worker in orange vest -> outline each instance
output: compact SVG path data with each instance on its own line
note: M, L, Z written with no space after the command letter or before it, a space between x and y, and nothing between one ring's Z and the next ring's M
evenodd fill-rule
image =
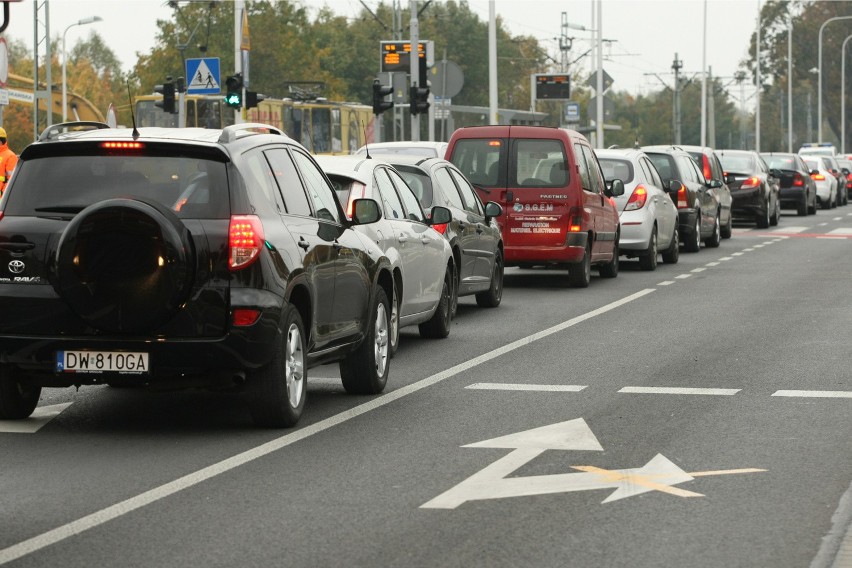
M0 196L4 192L9 179L18 162L18 156L8 147L7 140L7 134L4 128L0 127Z

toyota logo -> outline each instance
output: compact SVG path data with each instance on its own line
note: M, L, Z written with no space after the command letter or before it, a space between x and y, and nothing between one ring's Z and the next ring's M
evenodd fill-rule
M18 274L23 272L25 268L25 263L20 260L12 260L8 265L9 271L13 273Z

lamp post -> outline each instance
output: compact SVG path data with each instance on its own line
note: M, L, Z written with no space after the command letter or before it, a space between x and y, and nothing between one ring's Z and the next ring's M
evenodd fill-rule
M787 85L788 95L787 99L788 131L788 152L793 153L793 123L792 119L793 115L792 106L793 103L792 96L793 91L792 86L792 40L793 24L792 15L790 15L788 29L788 47L787 64Z
M818 122L817 129L818 133L817 142L823 142L822 135L822 43L823 31L827 24L833 21L852 19L852 16L836 16L828 19L822 24L819 31L818 46L818 107L817 118Z
M66 36L67 32L71 27L79 25L84 25L102 21L101 16L91 16L93 17L84 18L66 27L63 33L62 48L62 55L63 59L62 68L62 121L67 122L67 85L66 72L67 64L66 41Z
M842 51L841 95L840 104L841 102L841 153L846 154L845 135L846 130L845 115L845 64L846 48L847 44L852 37L852 35L848 35L845 39L842 45Z

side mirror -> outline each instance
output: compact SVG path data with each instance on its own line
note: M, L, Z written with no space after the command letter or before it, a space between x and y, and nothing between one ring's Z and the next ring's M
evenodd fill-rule
M707 187L711 189L719 188L722 187L722 181L715 179L714 179L707 182Z
M725 174L724 176L724 180L726 184L732 184L734 181L734 176L733 176L729 174Z
M610 187L605 192L606 195L610 197L615 197L623 195L625 190L624 182L620 179L616 178L610 182Z
M817 169L813 169L808 173L811 175L815 175L819 174L819 170Z
M669 193L676 195L680 190L684 188L684 187L681 181L673 179L669 181L666 188Z
M352 221L354 225L363 225L378 222L381 218L381 211L378 202L372 199L366 198L353 200L353 210Z
M452 222L452 215L451 211L447 208L442 206L434 206L431 210L431 215L428 222L430 225L445 224Z
M485 204L485 211L486 223L490 222L491 219L499 217L503 213L503 209L497 202L490 201Z
M770 174L778 178L781 178L783 174L782 174L780 170L776 168L771 168L770 170Z

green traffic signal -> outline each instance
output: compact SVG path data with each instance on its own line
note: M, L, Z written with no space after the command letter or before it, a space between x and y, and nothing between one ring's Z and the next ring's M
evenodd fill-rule
M237 73L226 78L226 94L224 99L226 104L231 107L238 109L242 107L242 99L243 81L241 73Z

